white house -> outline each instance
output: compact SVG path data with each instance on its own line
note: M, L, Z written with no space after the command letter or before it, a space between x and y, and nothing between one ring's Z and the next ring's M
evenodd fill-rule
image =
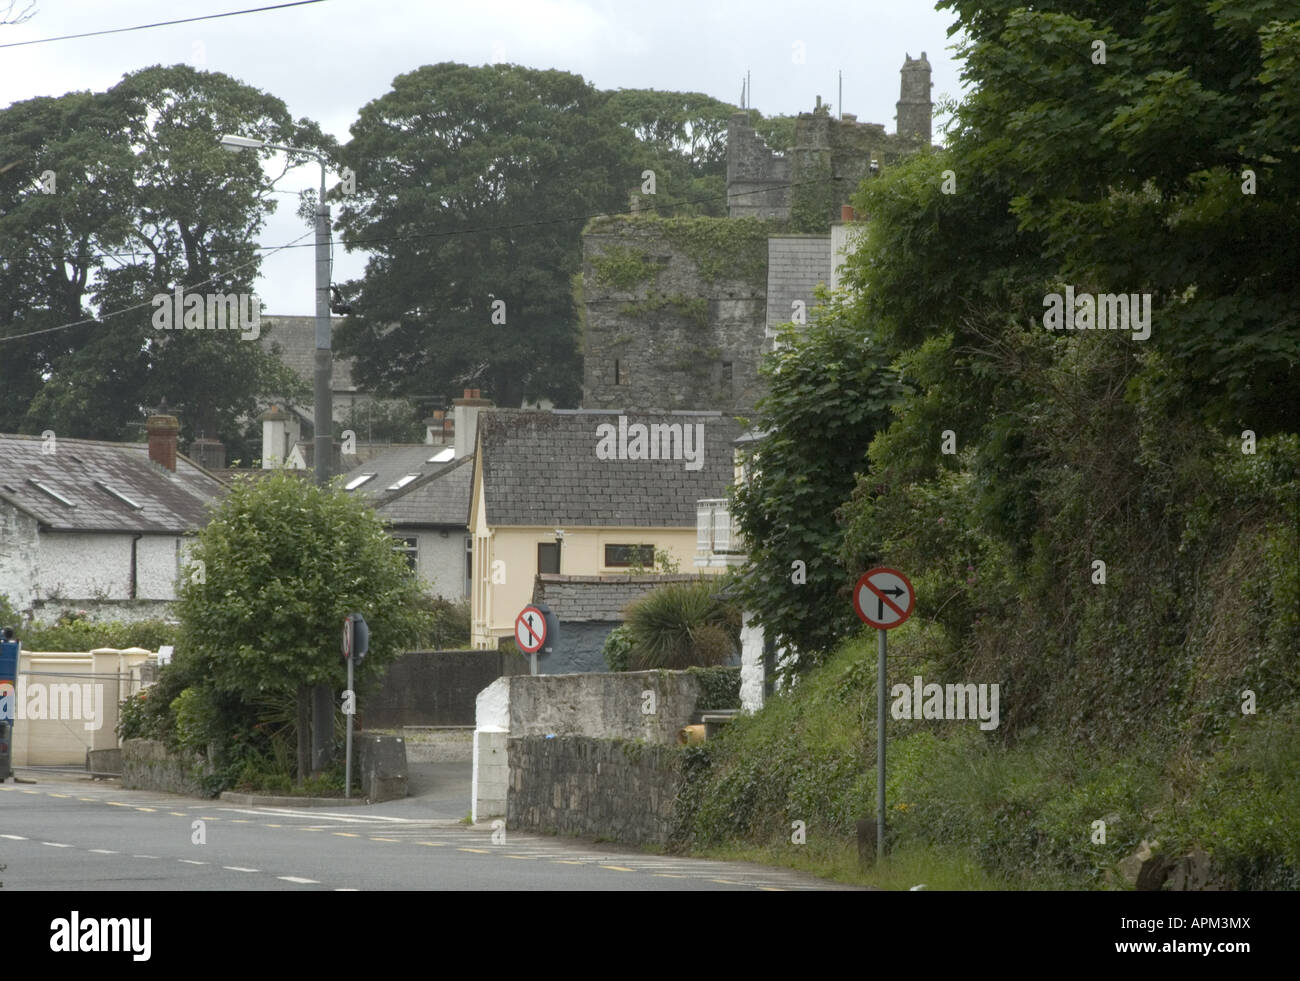
M114 443L61 437L50 431L41 436L0 434L0 591L19 612L48 623L67 610L85 609L99 617L128 620L165 616L176 591L187 536L208 522L207 506L223 495L225 484L177 451L178 422L174 416L156 415L147 421L148 443Z

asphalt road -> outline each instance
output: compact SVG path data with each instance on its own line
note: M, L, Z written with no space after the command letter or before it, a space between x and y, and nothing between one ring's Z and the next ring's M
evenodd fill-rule
M95 781L69 774L40 774L36 784L0 783L0 866L4 890L176 890L590 890L689 891L852 889L789 870L751 864L654 855L565 838L523 834L421 815L415 800L332 809L255 807L119 788L115 781Z

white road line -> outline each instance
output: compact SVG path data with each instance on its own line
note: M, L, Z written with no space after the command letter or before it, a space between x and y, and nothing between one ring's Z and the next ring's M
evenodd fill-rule
M222 869L233 871L255 873L261 871L258 869L244 867L223 866Z
M157 859L158 856L147 855L141 854L136 854L131 857L146 859Z
M3 838L13 840L31 840L25 837L17 835L9 834L0 834L0 838Z
M319 881L306 878L291 876L277 876L277 878L282 880L300 884L319 884Z
M111 850L105 849L89 849L88 851L93 853L104 854L120 854L119 852Z
M211 864L205 861L190 860L180 859L179 862L187 864L198 865L204 865Z
M45 841L47 842L42 842L42 844L53 847L64 848L73 847L72 845L63 843L51 842Z

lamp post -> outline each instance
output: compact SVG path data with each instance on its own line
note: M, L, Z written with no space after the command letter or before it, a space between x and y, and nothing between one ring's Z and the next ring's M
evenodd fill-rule
M315 306L316 318L314 372L314 480L321 487L328 482L332 463L332 357L330 307L330 286L331 274L329 248L330 226L330 208L325 202L326 188L326 162L323 155L313 150L273 144L264 141L224 134L220 139L220 145L234 153L245 149L271 149L308 155L316 159L321 168L319 194L315 222L316 244Z

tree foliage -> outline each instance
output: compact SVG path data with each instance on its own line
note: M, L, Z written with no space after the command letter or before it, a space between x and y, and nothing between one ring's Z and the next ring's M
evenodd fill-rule
M363 501L333 486L324 490L284 470L264 479L238 478L195 540L177 604L182 648L195 660L204 679L214 687L246 698L326 682L341 690L345 667L339 653L341 623L348 613L363 612L371 629L370 651L360 669L370 673L383 667L415 640L422 625L420 587L375 512Z
M183 287L200 293L251 293L259 262L252 238L274 206L270 184L252 153L232 155L217 146L220 133L239 133L297 146L328 145L315 124L293 121L281 101L219 73L200 72L184 65L149 68L130 74L107 92L35 98L0 111L0 159L16 162L0 178L0 429L37 432L48 428L85 437L122 439L163 399L180 415L185 435L236 436L236 418L254 409L258 395L299 393L302 383L256 343L243 342L234 331L157 331L151 298Z
M792 663L803 668L815 663L855 622L848 585L862 570L845 569L838 559L840 532L835 512L853 491L856 476L867 471L867 449L874 434L888 423L890 407L901 398L902 388L877 343L864 337L837 299L814 309L813 321L802 329L788 325L781 337L782 347L761 367L770 389L758 404L758 428L762 431L744 481L734 492L733 514L746 544L749 558L741 582L746 605L779 645L793 648Z

